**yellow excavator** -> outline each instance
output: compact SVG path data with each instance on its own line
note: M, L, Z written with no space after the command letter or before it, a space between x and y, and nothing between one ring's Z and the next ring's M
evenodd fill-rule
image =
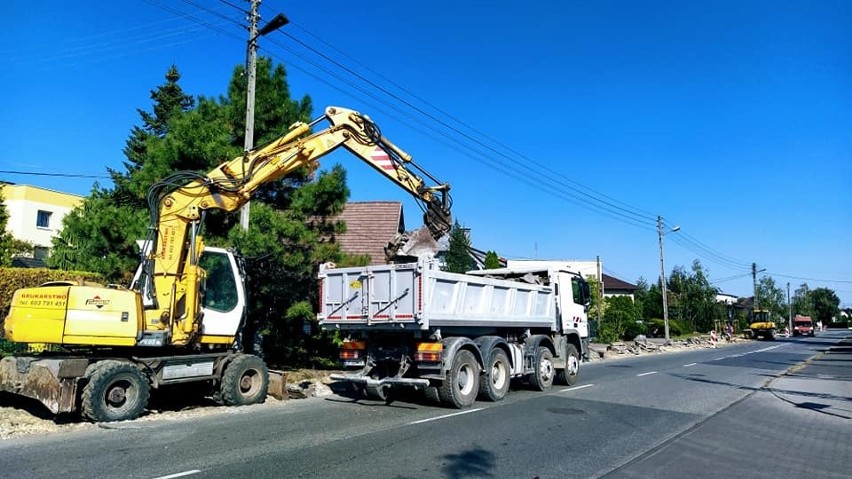
M415 197L423 205L425 226L436 240L451 229L449 185L440 182L412 160L411 156L386 139L369 117L345 108L329 107L321 117L309 123L296 123L276 141L221 164L206 174L192 171L178 172L153 185L147 194L152 216L151 234L141 245L142 259L129 289L114 285L103 287L79 285L69 282L55 282L16 291L3 329L9 342L59 344L66 352L54 355L5 357L0 362L0 390L34 398L56 414L79 410L84 418L95 422L134 419L145 409L152 388L191 381L209 388L222 403L234 406L264 402L269 384L269 370L259 357L237 352L236 344L245 321L246 295L239 258L233 251L205 246L200 233L205 211L217 209L231 212L240 209L261 185L280 179L300 168L316 169L320 158L342 146ZM312 127L327 120L332 126L312 134Z
M774 340L776 336L776 325L770 318L770 314L769 310L756 308L752 312L752 317L748 329L743 332L752 339L757 339L762 338L768 340Z

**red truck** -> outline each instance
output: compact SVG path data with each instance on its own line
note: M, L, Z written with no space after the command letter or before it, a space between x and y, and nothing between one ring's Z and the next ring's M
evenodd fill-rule
M793 336L815 336L815 330L813 321L810 316L806 316L796 315L793 320Z

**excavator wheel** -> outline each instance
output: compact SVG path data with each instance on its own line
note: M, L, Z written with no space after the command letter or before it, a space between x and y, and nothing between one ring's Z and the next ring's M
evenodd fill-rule
M93 422L106 422L136 419L146 406L150 395L150 388L147 377L131 363L113 360L104 360L93 365L87 375L88 381L83 390L81 401L82 416Z
M268 392L269 376L268 369L262 360L256 356L240 354L228 363L222 378L219 397L225 405L247 405L261 403L265 401Z

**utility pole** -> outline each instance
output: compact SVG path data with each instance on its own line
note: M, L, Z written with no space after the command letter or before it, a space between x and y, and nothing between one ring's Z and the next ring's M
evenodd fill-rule
M244 144L244 154L247 155L253 148L254 118L254 111L256 76L257 50L257 27L259 19L258 8L259 10L260 0L251 0L251 9L249 13L249 37L247 51L246 73L247 77L247 89L246 112ZM242 208L240 214L240 225L244 231L248 231L249 224L250 202L246 202Z
M788 313L788 331L792 334L793 329L792 316L792 307L790 293L790 284L791 283L787 282L787 291Z
M753 309L755 310L759 309L759 304L757 286L756 276L757 272L756 263L752 264L753 288L753 296L754 294L753 301L754 304Z
M598 289L599 287L598 296L599 306L597 309L597 317L599 326L602 320L601 313L603 308L604 294L604 285L602 279L601 264L599 254L596 258L597 271Z
M247 82L246 116L244 142L244 161L246 161L248 154L254 147L254 121L257 51L258 46L257 39L286 25L289 21L285 15L279 13L262 28L258 30L258 23L260 19L258 10L262 0L251 0L251 7L248 18L249 22L249 38L247 48L246 70ZM243 230L248 231L249 222L250 202L246 202L240 211L240 224Z
M670 340L670 334L668 313L667 292L667 287L665 275L663 248L663 237L664 233L663 228L663 218L658 215L657 224L658 234L661 271L660 275L662 296L664 323L664 332L666 341Z

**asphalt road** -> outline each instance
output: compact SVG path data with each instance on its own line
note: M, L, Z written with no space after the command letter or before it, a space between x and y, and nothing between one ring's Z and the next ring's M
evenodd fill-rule
M458 411L433 406L413 395L389 404L340 396L288 402L282 407L252 406L187 420L128 422L108 428L0 441L0 477L120 477L124 478L227 477L344 477L348 478L461 477L529 478L596 477L848 477L852 462L852 344L839 345L847 331L831 331L815 338L800 338L770 342L748 342L724 347L584 364L578 384L571 388L557 386L547 394L518 389L500 403L478 402L472 410Z

